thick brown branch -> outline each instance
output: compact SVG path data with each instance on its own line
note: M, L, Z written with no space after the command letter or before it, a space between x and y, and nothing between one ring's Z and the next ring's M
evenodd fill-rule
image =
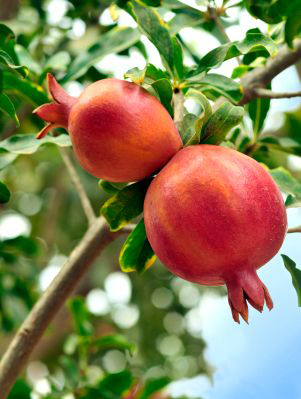
M83 275L91 265L96 256L100 253L103 248L119 235L124 233L124 229L115 234L111 233L104 219L99 217L89 229L78 245L73 251L58 275L52 283L40 298L22 325L9 346L0 363L0 399L5 399L10 391L20 373L27 362L30 355L55 315L63 305L78 283Z
M278 55L274 58L270 58L264 67L256 68L247 74L242 78L241 83L243 88L244 96L242 100L240 101L240 105L246 104L259 95L255 93L258 88L265 88L272 80L272 79L290 66L295 64L301 57L301 40L294 40L294 49L292 50L286 46L279 50Z
M301 226L296 226L298 227L289 228L287 232L288 233L301 233Z
M301 91L293 92L273 92L272 90L261 88L256 88L254 90L257 96L257 97L264 98L279 99L283 98L287 98L300 97L301 95Z

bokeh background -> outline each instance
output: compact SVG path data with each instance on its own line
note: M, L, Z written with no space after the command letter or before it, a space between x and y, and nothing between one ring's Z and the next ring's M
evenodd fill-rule
M279 254L258 273L269 288L275 307L271 313L266 309L262 315L251 309L250 325L233 323L224 289L199 287L174 277L157 262L151 269L141 276L121 273L118 264L118 254L124 238L120 237L103 252L81 284L78 293L83 296L97 334L120 332L137 345L138 349L132 356L118 349L108 350L91 366L92 379L104 372L115 373L129 367L144 378L169 376L173 381L167 389L175 397L214 399L257 398L270 397L274 399L301 398L299 347L301 335L301 315L290 277ZM47 145L31 156L21 156L0 174L12 190L12 197L9 205L0 210L0 238L2 245L21 236L26 238L14 258L2 260L0 266L0 334L0 355L4 351L16 328L25 317L35 300L47 287L59 271L70 252L83 235L87 226L78 197L62 164L57 148ZM57 0L43 1L0 1L0 17L17 35L17 51L21 61L37 76L50 69L60 77L65 76L70 60L97 41L98 36L116 26L128 26L136 28L136 23L125 11L108 8L109 3L90 0L74 1ZM72 331L71 317L65 308L58 316L37 348L26 372L26 380L32 388L32 399L52 397L51 375L63 375L59 361ZM156 66L163 67L158 52L144 35L135 45L117 54L109 54L96 61L83 76L65 86L70 95L78 96L87 83L109 76L123 78L124 73L134 67L144 68L147 58ZM263 134L282 132L288 129L301 132L301 110L299 97L294 99L272 100ZM185 51L186 65L193 65L192 53L199 57L221 44L221 37L200 24L190 27L182 27L180 36L192 51ZM234 7L229 9L223 21L230 40L243 40L248 29L257 27L267 33L268 25L253 18L244 10ZM31 114L32 105L15 98L22 127L18 129L5 117L0 114L0 129L3 139L15 133L35 133L41 125ZM301 67L297 65L287 69L274 80L272 87L274 91L295 91L301 89L300 79ZM108 196L98 186L98 181L75 165L96 211ZM297 264L301 266L300 234L291 234L286 239L281 252L289 255ZM297 178L301 177L301 159L290 154L286 159L286 163ZM301 210L291 208L288 212L290 226L301 225ZM230 77L236 62L234 58L226 62L216 72ZM166 7L159 10L166 21L171 21L176 15ZM184 0L186 4L203 11L205 2ZM184 104L190 112L194 112L195 104L190 99ZM72 393L64 394L64 399L73 399ZM247 126L251 133L251 121L246 120Z

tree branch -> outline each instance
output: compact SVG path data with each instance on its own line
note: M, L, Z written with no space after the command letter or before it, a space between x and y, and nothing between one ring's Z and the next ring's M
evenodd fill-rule
M287 233L301 233L301 225L296 227L290 228L288 229Z
M64 163L69 173L71 179L75 187L80 199L82 206L82 207L87 218L90 226L94 223L96 218L95 214L88 197L82 184L75 168L68 153L68 150L65 149L60 147L60 153L62 157Z
M301 91L293 92L274 92L271 90L263 88L256 88L254 90L257 96L257 97L264 98L278 99L285 98L290 98L297 97L301 96Z
M295 64L301 57L301 40L299 39L294 41L294 48L292 51L289 47L285 46L281 49L279 51L276 57L268 59L267 63L264 67L256 68L245 75L241 78L241 83L243 88L244 96L239 104L243 105L249 102L259 95L255 92L260 88L265 88L272 80L272 79L290 66ZM272 97L275 98L281 98L279 97Z
M133 227L123 229L116 233L110 232L104 218L97 218L87 231L83 238L73 251L58 275L40 298L22 325L10 344L0 363L0 399L5 399L9 393L17 378L27 362L30 355L55 315L63 305L78 283L83 275L91 265L96 257L103 249L107 245L117 237L122 234L129 231Z

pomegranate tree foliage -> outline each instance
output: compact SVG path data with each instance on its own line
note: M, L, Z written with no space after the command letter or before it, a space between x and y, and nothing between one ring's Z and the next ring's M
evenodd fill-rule
M264 129L270 105L270 98L254 98L243 107L245 91L239 80L258 67L264 67L286 42L292 48L301 31L300 0L269 0L221 1L199 1L199 6L193 7L176 0L68 1L64 19L59 23L50 23L46 3L42 0L28 0L19 5L13 0L1 2L0 47L0 168L1 172L0 199L3 220L12 213L22 214L31 224L31 234L22 233L16 237L0 237L0 301L1 353L5 351L7 341L40 296L39 274L55 254L68 254L84 233L86 226L75 190L71 185L63 167L56 147L71 147L69 136L62 130L37 142L34 135L42 126L41 121L31 114L33 108L48 101L45 82L47 72L55 73L61 84L77 82L84 85L112 75L96 66L99 60L114 53L127 58L133 48L145 58L145 69L134 68L125 73L125 78L143 86L161 101L172 117L178 118L177 99L193 99L199 112L190 113L183 107L180 120L176 120L185 145L207 143L228 146L244 153L265 164L286 197L286 207L298 207L301 203L300 173L289 169L289 155L301 156L301 111L286 113L284 126L273 132ZM173 380L202 373L211 375L212 369L203 356L205 345L200 333L184 325L184 319L195 304L183 297L187 284L174 278L158 264L146 272L156 259L146 237L142 213L144 196L151 179L133 184L118 184L102 181L98 191L95 179L77 168L92 203L96 208L102 203L101 211L113 231L117 231L133 220L139 223L123 244L119 241L108 248L84 281L78 292L83 298L76 297L69 302L69 312L73 321L73 329L66 313L53 322L53 328L38 348L36 356L49 366L48 380L49 392L35 397L60 398L69 393L81 398L162 398L167 396L153 396ZM117 267L116 251L120 251L119 263L123 272L136 271L144 276L132 275L133 294L131 306L139 306L139 321L129 329L122 328L112 313L100 317L88 311L84 297L95 287L101 287L108 273ZM269 24L268 35L257 28L250 29L243 40L228 42L223 29L237 22L227 17L229 8L245 9L253 16ZM186 27L209 33L221 43L204 55L201 42L197 48L182 37L181 30ZM292 281L301 304L301 272L287 255L283 255L284 264L292 276ZM30 380L23 379L17 382L10 395L11 399L29 398L33 388ZM142 36L146 36L155 46L161 57L163 68L156 67L148 57ZM233 69L231 77L213 71L226 61L239 56L239 65ZM113 352L123 359L122 371L111 372L105 361ZM120 12L127 12L137 22L137 28L117 25ZM86 23L86 34L78 40L72 35L72 25L79 19ZM176 339L179 349L169 353L161 342ZM109 9L114 21L109 25L102 25L98 19ZM167 24L164 19L168 10L173 13ZM198 296L205 289L197 286Z

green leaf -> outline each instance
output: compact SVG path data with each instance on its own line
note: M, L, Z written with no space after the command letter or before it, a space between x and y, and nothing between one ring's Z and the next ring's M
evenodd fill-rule
M293 40L301 31L301 3L300 1L298 8L288 16L287 20L285 24L285 31L284 29L285 35L285 40L289 47L293 48Z
M90 322L90 318L89 313L86 307L86 305L83 299L84 298L76 297L72 299L71 299L68 304L69 309L72 315L74 326L77 334L84 337L91 336L93 333L93 327L91 323Z
M185 146L197 144L200 142L201 130L203 125L205 124L212 113L212 109L210 104L206 96L205 96L199 91L195 89L189 89L184 97L189 98L193 98L201 107L201 115L197 116L193 114L186 114L183 119L179 125L180 135L181 133L182 140Z
M173 44L168 27L168 26L162 19L157 11L148 7L144 6L139 0L132 0L130 3L132 11L136 19L138 25L141 30L155 46L158 50L165 66L171 74L173 74L174 64L174 56L173 54L174 48Z
M256 51L261 50L267 51L268 55L273 56L277 53L278 47L276 43L270 38L257 31L250 30L247 33L245 38L241 41L235 41L231 43L228 43L216 48L205 55L201 60L196 70L194 70L192 75L194 76L207 71L213 68L217 68L221 66L223 62L234 57Z
M212 114L204 128L202 135L204 138L200 141L204 144L220 144L225 138L228 132L242 121L244 114L244 108L235 106L227 102L225 102Z
M115 194L124 188L127 184L128 183L117 183L109 182L104 180L100 180L99 183L99 187L109 194Z
M148 63L144 69L142 70L136 67L129 70L124 76L125 79L129 79L135 83L138 84L146 83L147 84L151 84L158 80L168 78L168 76L166 72L160 69L159 69L153 65Z
M42 86L39 85L26 79L20 79L16 76L11 74L6 73L4 74L3 89L9 94L14 94L24 98L28 101L35 106L45 104L43 103L49 102L48 96L46 94Z
M0 149L0 171L12 163L16 159L18 155L16 154L10 153L4 150Z
M99 383L98 387L103 396L107 399L112 398L112 399L116 397L120 398L123 393L129 389L133 381L133 378L130 372L125 370L118 373L114 373L107 376ZM116 396L111 395L115 394Z
M140 37L140 33L135 29L127 27L118 27L109 31L101 36L96 43L85 52L79 55L68 68L68 72L62 81L62 82L66 82L70 80L73 80L85 74L89 67L94 65L98 61L108 54L120 52L130 47L138 41Z
M159 96L160 100L163 105L167 110L173 119L174 112L172 107L171 104L173 93L173 91L171 83L169 79L164 78L156 81L152 84L152 86L155 90Z
M18 380L17 380L10 392L7 398L8 399L30 399L31 397L31 389L28 384L24 381L20 379ZM1 35L1 31L0 29L0 33Z
M56 137L48 136L41 139L37 140L35 134L18 134L20 135L15 135L8 138L0 142L0 150L5 150L12 153L17 154L31 154L37 151L42 145L47 144L54 144L61 147L67 147L71 146L71 142L69 136L65 134L62 134ZM4 153L0 153L0 156Z
M161 6L162 0L143 0L143 3L149 6L153 7L157 7Z
M253 68L248 65L240 65L236 67L235 67L232 72L231 79L241 78L239 77L241 77L251 69Z
M150 379L146 382L145 386L140 396L139 395L139 399L146 399L150 398L153 394L160 391L170 383L170 379L167 377L159 377L161 378L156 378Z
M132 343L127 340L127 338L122 335L118 334L111 334L109 335L101 336L101 337L92 341L90 347L96 347L98 351L99 350L108 349L113 349L128 350L131 352L135 351L136 346Z
M148 187L150 183L151 179L147 179L133 184L131 184L118 192L118 193L107 200L101 209L101 213L106 219L110 227L111 231L117 231L130 222L134 218L138 216L142 213L143 209L144 198Z
M68 52L66 51L59 51L49 58L48 59L44 67L44 69L55 69L60 71L64 71L68 68L67 67L70 62L71 58Z
M0 51L0 69L4 70L4 69L17 74L24 78L28 75L29 71L28 70L25 66L15 65L13 60L5 51L1 50Z
M211 99L214 100L220 96L223 96L231 101L236 103L240 101L243 96L242 89L239 83L225 76L217 74L208 74L197 82L198 87Z
M297 4L299 0L289 0L291 1L283 0L245 0L245 5L249 12L255 17L260 19L269 24L276 24L282 21L285 16L288 15L290 8L293 4L293 3Z
M283 261L286 268L289 272L290 273L292 278L292 282L297 294L298 300L298 306L301 307L301 270L296 267L296 263L286 255L282 254Z
M265 120L267 116L270 106L270 99L268 98L255 98L257 99L251 101L248 105L248 112L253 124L254 135L256 139L257 138L264 125Z
M177 38L175 36L173 37L172 38L173 48L174 62L174 66L178 79L180 80L183 78L184 74L184 62L183 58L184 58L182 46L181 45Z
M295 207L301 200L301 183L291 175L289 171L282 167L280 167L273 169L268 169L266 165L264 165L269 172L276 183L279 187L282 192L289 194L289 196L286 202L286 207Z
M7 95L3 93L1 93L0 96L0 110L1 110L7 114L7 115L13 119L17 127L21 126L20 125L15 109L14 105Z
M0 202L1 204L6 203L9 201L10 197L10 192L6 185L2 182L0 180Z
M196 144L200 143L200 138L201 132L202 122L196 115L189 113L185 115L184 116L178 127L181 138L184 145L185 146Z
M123 246L120 253L119 260L120 266L122 271L127 272L137 271L137 272L141 273L147 270L156 260L156 256L150 245L146 235L144 222L143 218L137 225L133 231L128 237Z

